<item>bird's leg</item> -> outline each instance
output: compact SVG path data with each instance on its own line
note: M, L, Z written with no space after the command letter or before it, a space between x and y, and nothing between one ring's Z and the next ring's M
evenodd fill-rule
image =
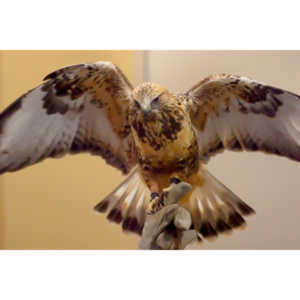
M148 180L149 186L149 188L151 192L151 196L149 205L147 211L148 214L152 214L158 211L161 207L161 197L159 193L159 187L157 183L153 181L149 182Z
M161 194L161 195L157 192L152 192L151 195L151 197L147 212L149 214L153 214L160 210L164 205L164 193Z
M165 204L165 199L167 195L168 192L167 189L160 194L159 193L159 188L157 184L153 183L154 184L151 184L150 190L152 191L151 196L150 203L148 209L148 214L153 214L160 210ZM177 184L181 182L181 181L175 173L174 176L170 177L170 184Z

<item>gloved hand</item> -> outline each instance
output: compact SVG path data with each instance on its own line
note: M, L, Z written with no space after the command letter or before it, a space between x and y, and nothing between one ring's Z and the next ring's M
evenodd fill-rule
M165 206L155 214L147 216L141 239L139 243L139 249L154 249L158 250L177 249L184 249L189 244L197 239L197 234L195 230L190 230L192 222L190 213L184 208L178 205L177 203L185 194L191 190L191 186L187 183L181 182L177 184L173 183L168 188L163 191L164 195L164 202Z

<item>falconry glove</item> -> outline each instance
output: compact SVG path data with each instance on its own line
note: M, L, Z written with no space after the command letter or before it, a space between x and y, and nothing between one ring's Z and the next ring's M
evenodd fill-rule
M190 230L192 222L190 213L184 208L178 205L177 202L184 197L186 193L190 191L191 187L188 183L182 182L177 184L171 184L168 188L164 190L164 203L165 207L158 211L157 213L147 216L141 239L139 245L139 249L154 249L158 250L177 249L183 249L198 238L195 230Z

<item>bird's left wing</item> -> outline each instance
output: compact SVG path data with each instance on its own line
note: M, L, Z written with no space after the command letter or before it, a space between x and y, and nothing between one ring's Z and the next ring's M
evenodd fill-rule
M103 157L108 163L127 174L135 163L135 158L132 152L132 139L127 121L127 112L131 97L132 86L116 66L108 62L98 62L93 64L83 64L70 66L56 71L46 76L44 83L19 98L4 111L0 115L0 173L17 170L40 161L48 157L60 157L67 153L89 152Z
M287 91L263 84L247 78L231 75L222 74L218 75L213 75L205 79L196 85L187 92L188 100L187 104L194 129L197 133L197 137L201 159L206 162L212 155L225 149L237 151L243 150L260 151L276 154L300 161L300 96Z

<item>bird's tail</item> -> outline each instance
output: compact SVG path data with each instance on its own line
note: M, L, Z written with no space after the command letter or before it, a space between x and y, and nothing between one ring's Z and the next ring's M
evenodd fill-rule
M124 231L130 231L141 235L147 214L146 212L151 196L148 188L140 176L137 168L135 168L125 180L112 192L98 204L94 208L95 211L103 213L108 213L107 216L108 220L118 223L122 223L122 227Z
M178 203L186 208L191 214L193 223L193 227L198 233L200 241L203 238L211 238L215 237L220 233L230 233L233 229L245 226L245 221L243 217L254 213L254 210L244 202L206 170L202 167L196 177L197 177L191 191ZM122 223L122 227L124 231L129 231L141 234L143 229L151 196L150 192L140 175L136 167L125 180L112 192L94 208L96 212L107 213L108 220L118 223Z
M229 233L236 228L245 226L245 221L243 217L255 213L255 211L230 190L206 170L202 168L201 171L201 177L202 179L204 174L204 183L202 182L201 186L193 186L192 190L188 196L188 199L183 200L182 205L190 211L192 218L194 228L198 233L200 241L201 237L208 238L216 237L220 233Z

